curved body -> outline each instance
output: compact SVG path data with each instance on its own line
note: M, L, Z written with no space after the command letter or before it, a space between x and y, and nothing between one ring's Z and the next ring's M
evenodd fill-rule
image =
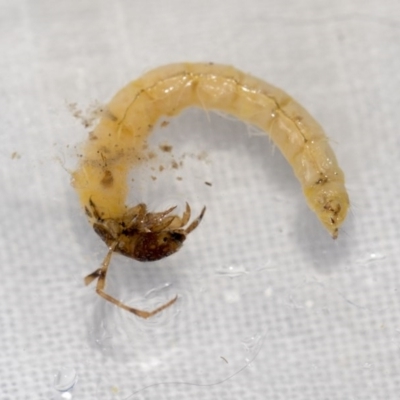
M82 161L79 168L72 176L82 204L87 205L91 196L105 218L119 218L126 210L125 200L128 193L127 175L131 168L146 160L146 140L160 116L175 116L185 108L193 106L208 110L218 110L234 116L267 132L289 163L301 184L307 203L333 237L337 237L339 228L347 215L349 200L344 182L344 175L321 127L304 108L283 91L257 78L226 65L181 63L163 66L147 73L137 80L130 83L118 92L108 105L107 110L84 147Z

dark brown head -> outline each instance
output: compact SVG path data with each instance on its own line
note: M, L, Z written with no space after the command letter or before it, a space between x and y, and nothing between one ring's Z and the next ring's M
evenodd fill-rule
M135 245L133 258L140 261L155 261L166 257L178 251L181 247L186 238L185 234L178 231L168 231L166 232L146 232L140 233Z

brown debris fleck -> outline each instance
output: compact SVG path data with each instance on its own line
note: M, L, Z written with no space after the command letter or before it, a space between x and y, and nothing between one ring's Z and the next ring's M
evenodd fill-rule
M201 161L206 160L208 155L204 150L203 152L202 152L197 155L197 159Z
M94 133L92 130L90 133L89 131L89 140L97 140L98 138Z
M104 175L101 181L101 183L104 187L108 187L107 188L112 186L114 179L112 174L110 170L105 170L104 173Z
M162 144L159 146L162 151L165 152L171 152L173 148L171 145L166 144Z
M179 165L174 159L171 163L171 165L173 169L178 169L179 167Z

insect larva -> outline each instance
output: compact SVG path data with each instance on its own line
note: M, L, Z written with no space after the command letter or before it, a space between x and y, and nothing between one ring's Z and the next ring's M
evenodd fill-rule
M130 83L117 93L108 105L107 110L83 150L83 156L80 166L74 174L74 185L79 194L81 203L86 207L91 197L105 218L119 218L126 210L125 202L128 191L127 175L130 169L145 160L146 139L161 116L175 116L191 105L207 110L218 110L232 115L267 132L290 164L301 185L308 204L332 236L336 238L349 208L349 200L344 183L344 175L321 127L306 110L283 91L263 81L229 66L199 63L195 64L184 63L163 66L147 73L137 80Z

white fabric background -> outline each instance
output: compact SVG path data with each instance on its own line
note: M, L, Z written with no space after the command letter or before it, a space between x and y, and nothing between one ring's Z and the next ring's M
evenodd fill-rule
M0 392L1 400L34 399L268 399L315 400L398 399L400 390L400 302L399 245L400 205L399 201L400 51L400 3L394 0L222 1L188 1L0 0L1 207L0 278ZM250 128L237 121L194 109L171 121L169 127L155 131L153 141L174 143L174 157L206 152L205 160L186 156L183 169L168 170L154 182L149 177L150 171L136 171L138 184L130 195L132 203L144 200L155 210L189 201L196 216L204 203L208 208L203 223L189 237L180 253L149 266L115 256L110 270L109 291L131 304L148 308L179 293L179 302L149 321L139 320L97 298L92 287L84 288L82 279L99 265L107 249L94 233L79 206L68 172L76 166L79 151L73 146L85 140L87 132L66 106L75 102L82 111L96 102L106 103L117 90L146 71L160 65L180 61L210 61L231 64L284 89L306 107L325 128L345 172L353 210L337 242L332 240L308 209L290 168L266 137L248 135ZM71 381L77 381L70 392L57 390ZM54 382L58 372L62 382Z

